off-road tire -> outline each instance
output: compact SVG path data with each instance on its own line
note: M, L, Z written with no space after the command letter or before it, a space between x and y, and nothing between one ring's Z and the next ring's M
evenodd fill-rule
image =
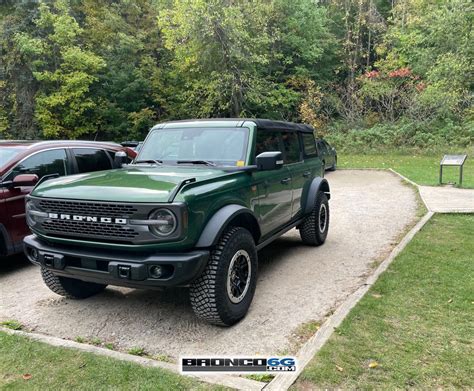
M84 299L101 292L105 289L107 285L94 283L65 277L57 276L47 269L43 267L41 269L41 273L43 280L50 290L59 295L72 299Z
M329 206L328 199L325 193L320 190L317 195L315 204L310 214L304 219L299 228L302 241L308 245L317 246L322 245L325 241L328 233L329 223ZM320 221L322 208L325 208L326 216L326 220L324 225L324 229L321 229Z
M241 320L246 314L252 301L256 287L258 262L256 247L252 236L249 231L241 227L232 227L223 233L218 242L211 251L208 263L204 271L200 277L191 284L190 291L190 299L193 310L198 317L212 324L223 326L230 326ZM227 292L227 281L230 263L233 257L243 249L249 256L251 265L250 274L250 278L247 291L240 302L236 304L231 301Z

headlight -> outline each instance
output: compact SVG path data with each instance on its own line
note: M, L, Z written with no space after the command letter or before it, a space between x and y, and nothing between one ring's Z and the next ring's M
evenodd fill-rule
M26 218L28 226L33 226L37 223L36 222L33 217L33 214L31 213L33 209L33 205L31 201L27 200L26 202L25 209Z
M177 221L175 215L171 211L167 209L162 208L152 211L149 216L149 220L152 220L149 225L150 231L154 234L161 237L171 235L175 230L177 226Z

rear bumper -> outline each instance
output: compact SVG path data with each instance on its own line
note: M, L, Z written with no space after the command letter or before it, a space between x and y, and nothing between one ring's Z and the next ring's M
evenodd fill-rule
M57 275L98 283L138 288L150 288L168 286L185 286L200 275L206 266L210 251L204 250L194 251L183 253L132 253L107 250L53 245L40 240L36 235L30 235L24 238L25 253L31 262L46 268ZM152 278L150 272L150 266L161 266L164 272L161 278Z

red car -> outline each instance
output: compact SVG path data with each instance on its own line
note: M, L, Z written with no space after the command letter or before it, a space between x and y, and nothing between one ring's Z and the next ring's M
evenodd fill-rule
M114 143L81 141L44 141L40 142L28 141L0 141L0 257L21 252L23 248L23 239L29 232L25 218L25 197L32 189L36 182L52 177L68 175L117 168L125 161L133 159L137 154L131 149ZM126 152L121 154L115 155L119 151Z

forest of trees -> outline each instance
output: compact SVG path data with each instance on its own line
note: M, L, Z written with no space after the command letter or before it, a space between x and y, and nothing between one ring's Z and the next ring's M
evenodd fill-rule
M474 138L473 79L473 4L471 0L89 0L64 0L36 1L2 0L0 7L1 51L0 78L0 138L73 138L109 140L142 139L153 124L170 119L217 117L258 117L306 122L316 127L318 133L330 135L335 142L357 138L361 142L425 147L440 144L471 145Z

